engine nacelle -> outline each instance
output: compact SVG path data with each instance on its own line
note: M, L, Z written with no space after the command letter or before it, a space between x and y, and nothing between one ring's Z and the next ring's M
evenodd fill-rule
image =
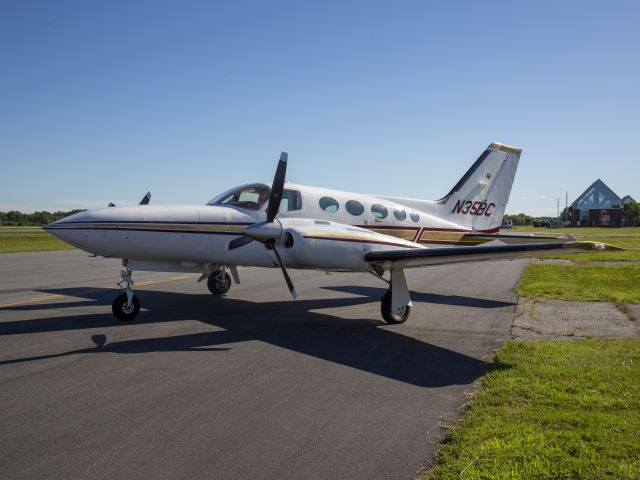
M370 270L371 266L364 259L366 254L373 251L388 250L395 250L405 248L421 248L418 244L361 228L333 222L310 219L291 219L283 218L278 220L282 225L282 235L278 244L278 249L287 265L292 267L339 271Z

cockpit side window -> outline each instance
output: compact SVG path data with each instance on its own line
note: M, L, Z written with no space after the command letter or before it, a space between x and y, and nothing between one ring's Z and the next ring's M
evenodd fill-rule
M233 206L250 210L259 210L269 198L270 188L265 185L258 184L254 185L248 185L229 192L209 203L209 204L229 206Z
M290 190L284 189L281 201L280 208L281 211L296 211L302 209L302 199L300 191Z

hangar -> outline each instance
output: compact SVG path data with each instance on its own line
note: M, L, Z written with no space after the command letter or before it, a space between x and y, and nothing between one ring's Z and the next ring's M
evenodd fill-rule
M568 206L568 218L570 225L574 227L583 226L610 226L614 227L627 226L627 220L623 212L623 206L627 203L636 201L629 195L621 198L600 179L597 179L573 202Z

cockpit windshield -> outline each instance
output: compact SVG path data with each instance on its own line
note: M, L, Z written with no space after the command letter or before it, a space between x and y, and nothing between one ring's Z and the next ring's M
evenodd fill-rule
M216 205L233 206L250 210L260 210L268 199L270 192L270 188L263 184L250 184L226 192L211 200L207 205Z

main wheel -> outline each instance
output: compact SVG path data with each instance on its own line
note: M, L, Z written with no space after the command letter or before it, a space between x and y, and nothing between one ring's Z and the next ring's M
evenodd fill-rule
M411 305L405 305L400 313L394 313L392 310L391 296L391 292L392 291L388 290L381 299L381 312L382 316L386 323L391 324L401 324L405 322L408 318L410 314L411 309Z
M216 295L225 294L230 289L231 283L231 279L228 273L225 272L224 276L220 276L219 274L215 273L211 274L208 279L207 284L208 288L212 294Z
M127 294L123 292L115 298L112 307L112 312L117 319L121 321L129 321L134 319L138 314L140 310L140 303L138 299L134 294L131 303L128 303Z

